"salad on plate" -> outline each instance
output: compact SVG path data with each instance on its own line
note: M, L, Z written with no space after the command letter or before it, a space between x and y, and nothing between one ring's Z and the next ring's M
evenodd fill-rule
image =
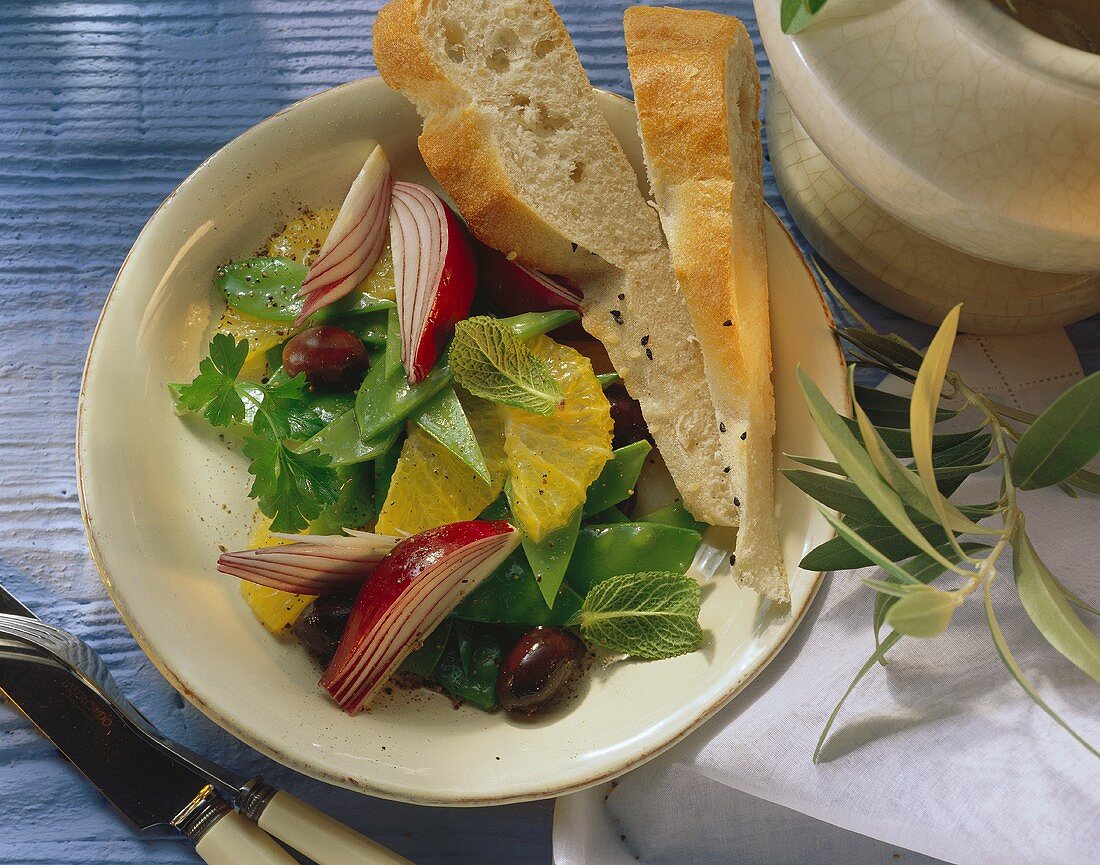
M473 239L461 218L431 188L395 179L383 148L375 145L338 210L306 211L278 231L256 255L227 263L214 276L226 306L194 380L168 386L178 411L218 429L249 460L250 492L262 517L250 549L221 554L217 570L240 579L243 597L270 632L293 635L324 669L319 686L348 713L362 712L391 680L425 686L478 708L530 715L562 703L596 654L658 661L700 648L700 584L689 574L705 527L686 510L660 462L638 405L619 381L604 350L578 324L581 293L569 282L531 270ZM669 491L661 500L639 501L635 490L644 471Z

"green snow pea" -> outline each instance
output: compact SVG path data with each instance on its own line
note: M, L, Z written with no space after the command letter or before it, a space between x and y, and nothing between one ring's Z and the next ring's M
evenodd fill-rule
M325 509L309 526L309 534L341 534L344 528L361 528L376 516L374 505L374 473L372 467L364 462L352 465L335 467L337 476L341 482L340 492L336 501Z
M375 485L375 509L379 514L387 497L392 477L395 471L402 447L404 437L402 434L405 430L399 425L397 437L388 448L379 455L374 461Z
M362 320L354 323L348 322L348 328L351 332L355 333L369 350L385 349L387 339L387 316L382 314L365 316Z
M326 426L327 425L354 408L355 395L353 393L334 391L314 395L311 405L314 412Z
M578 537L581 521L581 511L579 507L568 523L549 533L542 541L537 543L525 536L522 541L522 546L534 575L534 579L548 608L553 608L556 602L558 591L563 581Z
M598 477L588 488L583 510L584 516L592 516L630 497L648 455L653 447L646 441L642 440L615 450Z
M453 386L447 386L428 402L419 414L413 417L413 422L456 456L487 483L491 482L490 474L472 428Z
M400 671L417 674L425 678L431 678L447 645L453 626L450 621L444 621L424 640L422 646L407 656L400 666Z
M290 259L261 257L231 263L218 268L216 282L229 306L253 317L267 320L293 322L302 309L305 301L295 297L308 270L305 266Z
M605 390L612 385L621 381L620 375L616 372L596 374L598 375L596 377L600 384L601 388Z
M457 697L487 710L491 710L497 707L496 683L503 654L503 648L497 628L476 624L456 623L445 648L434 671L434 678L447 691Z
M358 391L356 405L356 418L363 438L371 439L383 431L398 424L424 407L428 401L453 381L453 374L447 362L448 354L444 353L435 367L423 381L409 386L402 366L379 363L372 366ZM526 339L559 327L577 318L577 313L569 310L559 310L550 312L530 313L502 319L518 337Z
M380 297L355 289L343 298L319 310L310 317L309 324L339 323L343 319L348 318L357 319L362 316L381 311L396 308L395 300ZM354 330L353 324L348 322L344 325L349 329Z
M660 524L694 530L701 535L709 526L705 523L698 521L687 511L682 502L678 501L638 518L637 521L642 522Z
M604 525L631 522L631 519L624 514L619 508L612 506L612 507L584 519L587 525Z
M452 614L455 618L473 621L504 623L529 627L540 625L565 625L580 608L583 600L569 585L561 585L552 608L547 605L523 550L517 550L458 606Z
M299 450L303 452L314 449L330 456L334 466L347 466L376 459L396 442L402 430L399 426L385 431L370 440L361 438L353 409L348 409L334 419L318 432L302 444Z
M602 526L588 526L581 529L566 576L566 582L575 592L583 597L596 584L617 575L650 571L665 571L684 574L692 562L702 538L693 530L650 523L621 523Z

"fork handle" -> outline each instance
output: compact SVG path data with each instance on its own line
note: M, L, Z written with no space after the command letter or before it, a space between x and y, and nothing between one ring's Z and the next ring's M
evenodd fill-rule
M206 830L196 845L196 851L207 865L297 865L296 861L269 835L259 827L236 812L230 812L225 814Z
M255 818L259 827L295 850L305 855L319 865L413 865L410 861L373 841L284 791L273 791Z

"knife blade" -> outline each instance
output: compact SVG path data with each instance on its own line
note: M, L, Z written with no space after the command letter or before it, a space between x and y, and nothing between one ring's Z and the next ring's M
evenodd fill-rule
M142 734L116 707L74 674L51 659L28 654L20 657L0 656L0 688L14 704L114 806L141 829L174 823L210 785L207 778L176 760Z
M164 737L121 693L99 655L76 636L43 623L0 586L0 693L5 694L123 814L143 829L168 823L192 840L207 865L297 865L275 839L309 856L317 865L412 865L406 860L296 798L255 778L247 781ZM240 813L218 794L219 787L231 793Z

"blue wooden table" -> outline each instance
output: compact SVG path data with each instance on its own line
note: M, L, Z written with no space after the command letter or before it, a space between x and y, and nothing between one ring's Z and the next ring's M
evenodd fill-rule
M0 11L0 375L0 581L46 618L76 631L103 654L122 686L166 733L244 772L263 774L423 865L448 862L549 863L552 802L487 809L427 809L370 799L321 785L274 765L223 733L182 700L145 659L109 601L87 554L76 493L72 444L83 357L103 300L130 244L160 201L208 155L245 129L294 101L353 78L374 74L369 35L379 0L171 0L111 3L3 0ZM197 863L187 844L175 836L138 837L11 707L0 706L0 863ZM620 27L623 3L605 0L561 0L558 4L595 85L630 94ZM921 339L927 330L857 297L853 300L878 323ZM1096 369L1100 345L1095 321L1070 329L1089 369ZM750 1L681 4L737 13L753 27ZM785 216L772 183L768 200Z

